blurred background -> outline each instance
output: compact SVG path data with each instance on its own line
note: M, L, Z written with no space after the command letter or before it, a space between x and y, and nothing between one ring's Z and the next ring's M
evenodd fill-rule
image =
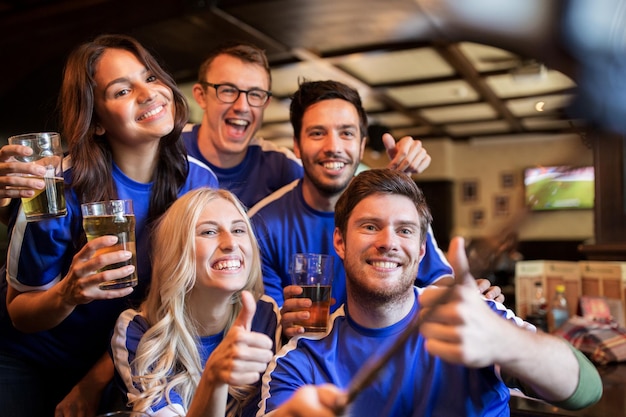
M127 33L139 39L173 75L190 100L192 121L199 122L201 114L190 95L199 65L210 49L226 40L247 40L265 49L271 64L274 96L266 112L260 136L291 148L292 134L288 119L289 99L301 79L337 79L360 90L372 126L365 162L368 167L384 166L387 161L380 144L380 135L389 130L397 139L407 134L421 139L434 160L429 169L415 178L426 194L435 215L433 227L440 246L446 248L451 235L460 234L471 240L495 235L528 206L525 181L529 167L597 167L597 154L586 122L566 111L577 91L575 62L558 41L557 1L531 3L545 5L545 14L526 15L515 9L532 2L507 2L511 22L488 15L499 3L492 0L457 2L476 12L473 28L438 18L437 6L455 3L418 0L164 0L156 1L140 0L0 0L0 141L5 142L8 136L25 132L57 129L55 105L64 62L71 48L102 33ZM532 211L517 227L520 250L526 258L576 259L583 257L577 247L597 241L596 207L559 207L555 210ZM527 39L515 38L523 31ZM504 29L507 35L493 34Z

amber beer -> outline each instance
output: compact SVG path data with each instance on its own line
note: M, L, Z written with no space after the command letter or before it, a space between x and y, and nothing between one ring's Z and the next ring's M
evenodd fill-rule
M309 313L309 319L297 322L294 324L304 327L305 331L310 332L326 332L327 330L331 299L331 292L333 269L333 258L329 255L325 254L303 253L293 254L290 270L292 279L292 284L300 286L303 290L301 294L296 297L301 298L307 298L311 300L312 304L307 310Z
M308 331L319 332L325 332L327 329L331 297L331 285L316 285L302 285L303 293L296 297L299 298L311 298L312 304L308 310L310 314L309 319L295 323L303 327Z
M136 286L138 282L138 278L136 270L135 217L132 213L132 202L128 200L114 200L109 202L88 203L82 205L83 217L83 228L89 241L102 236L109 235L117 236L118 240L116 244L102 248L96 251L95 256L116 251L124 250L132 252L132 257L126 261L108 265L102 268L98 272L119 268L128 265L135 265L135 272L125 277L101 283L99 288L107 290Z
M51 178L37 177L45 182L46 186L43 190L36 190L36 194L32 197L28 198L22 198L23 209L26 217L31 221L51 217L55 217L64 216L67 212L64 191L64 182L63 178L57 177Z

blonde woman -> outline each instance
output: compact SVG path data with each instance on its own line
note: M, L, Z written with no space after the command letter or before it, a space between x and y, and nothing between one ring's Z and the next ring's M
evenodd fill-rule
M126 390L129 404L134 410L143 411L155 416L255 416L260 395L260 376L278 347L281 333L278 308L272 299L263 295L260 259L257 243L248 218L240 202L229 191L204 188L188 192L169 208L156 228L153 240L153 272L151 288L139 311L125 310L118 319L112 341L112 352L118 379Z

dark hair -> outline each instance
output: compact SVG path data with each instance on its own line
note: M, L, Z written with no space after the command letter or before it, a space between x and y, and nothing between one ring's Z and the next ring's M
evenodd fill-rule
M103 53L108 49L119 49L131 52L143 65L172 91L175 108L174 129L160 140L158 152L158 162L152 178L154 185L152 191L148 216L149 221L156 219L176 198L180 187L185 181L188 171L186 152L181 134L188 117L188 109L187 102L170 75L161 67L153 56L135 39L122 35L101 35L90 42L84 43L71 53L66 63L58 105L60 113L62 134L68 144L72 163L72 186L81 202L106 200L118 197L112 178L112 152L105 135L101 136L96 135L97 117L94 110L95 69Z
M303 116L306 109L312 105L325 100L336 99L342 99L354 105L359 116L359 126L361 137L366 137L367 133L367 116L362 104L359 94L356 90L340 82L331 80L324 81L304 81L300 83L299 88L293 95L290 107L290 121L292 125L296 142L299 142L302 125Z
M418 213L420 221L420 238L423 243L429 226L432 221L432 217L428 206L422 192L409 175L395 170L387 169L373 169L362 172L353 179L346 190L341 195L336 205L334 218L336 227L340 230L341 234L345 237L349 217L357 204L370 195L377 194L402 195L407 197L414 203Z
M268 60L264 51L255 45L243 42L229 42L223 44L212 50L199 67L198 76L198 82L208 81L210 80L205 80L206 73L214 60L221 55L228 55L239 59L244 62L259 65L265 70L268 76L269 85L269 89L271 89L271 72Z

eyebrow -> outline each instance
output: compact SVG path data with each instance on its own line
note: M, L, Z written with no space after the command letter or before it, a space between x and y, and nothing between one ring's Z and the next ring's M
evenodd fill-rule
M201 221L197 223L197 227L199 226L208 225L219 226L218 222L214 220L204 220L206 221ZM237 225L242 224L246 226L248 226L247 225L244 219L236 219L231 222L231 225Z
M361 224L370 222L374 223L378 223L385 222L385 218L378 216L364 216L353 219L356 224ZM401 220L392 223L395 227L400 226L411 226L419 228L419 221L407 220Z
M105 92L113 85L120 83L128 82L129 81L129 77L120 77L110 81L110 82L105 85L104 90ZM140 75L144 75L148 73L148 69L144 67L144 68L140 73Z
M309 127L305 128L305 132L307 132L311 130L319 129L323 129L328 130L328 128L326 125L316 124L318 125L307 126ZM341 130L346 129L358 129L358 126L355 124L343 124L336 127ZM334 126L330 128L332 129L330 130L335 129L335 126Z

